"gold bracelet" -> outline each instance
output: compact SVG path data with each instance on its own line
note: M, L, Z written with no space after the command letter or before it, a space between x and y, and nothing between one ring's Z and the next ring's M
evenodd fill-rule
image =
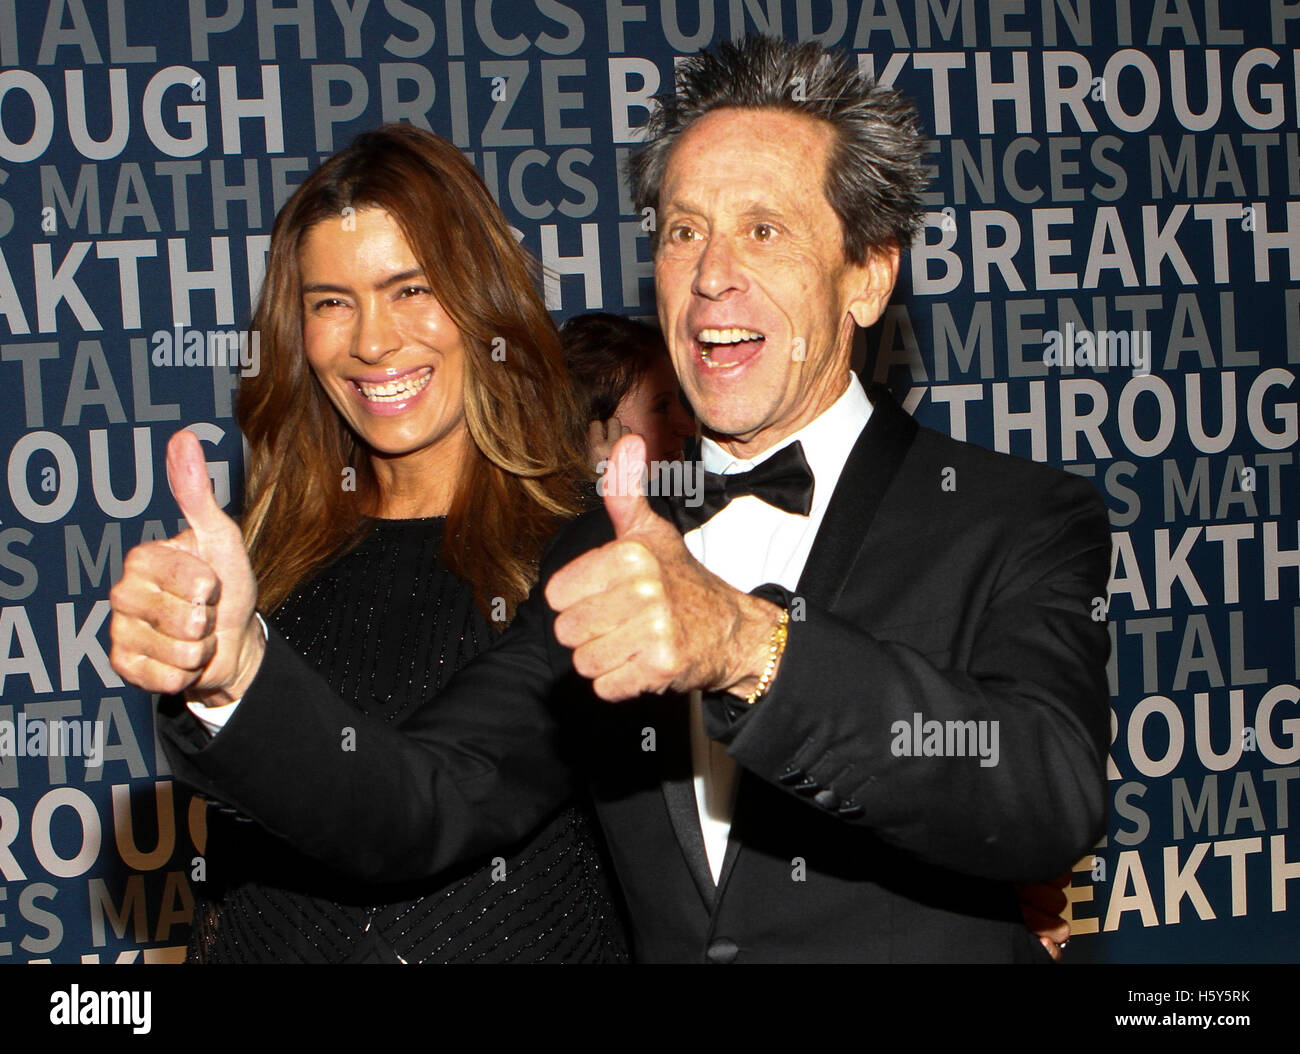
M766 693L774 677L778 661L784 652L788 636L789 611L782 609L772 634L769 646L770 654L763 673L755 689L745 699L746 705L751 705Z

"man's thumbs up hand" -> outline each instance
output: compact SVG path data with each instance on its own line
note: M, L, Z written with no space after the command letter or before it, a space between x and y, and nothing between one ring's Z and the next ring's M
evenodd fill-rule
M618 440L612 450L598 488L617 539L633 539L640 535L661 535L666 531L681 540L675 528L653 512L644 493L647 468L645 462L646 446L642 436L630 432Z
M630 433L613 447L600 488L616 539L577 558L550 577L545 589L546 600L557 613L555 632L558 642L572 649L575 670L592 680L596 694L609 701L629 699L646 692L685 691L696 688L729 690L743 697L758 681L766 655L765 648L779 610L774 605L734 589L694 560L674 526L654 512L643 492L645 444L641 437Z
M109 594L113 611L111 665L124 679L150 692L171 693L185 691L188 697L214 706L241 698L260 665L265 644L255 618L256 585L237 525L217 506L198 439L182 429L168 443L167 469L170 486L190 529L169 540L142 544L127 553L122 577Z

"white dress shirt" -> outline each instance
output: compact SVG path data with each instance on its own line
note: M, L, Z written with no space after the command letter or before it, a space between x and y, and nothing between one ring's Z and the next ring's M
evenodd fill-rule
M795 590L844 465L873 408L856 374L851 374L845 392L819 416L752 460L737 460L714 441L704 439L701 455L705 470L726 475L748 471L788 445L800 441L814 478L813 504L807 517L771 506L750 494L737 498L702 525L684 535L685 546L701 564L735 588L746 593L768 581ZM705 734L700 692L691 692L691 742L696 798L707 857L715 883L719 880L729 837L738 768L723 746Z
M711 439L703 440L701 455L705 470L725 475L747 471L795 441L800 441L814 478L813 504L807 517L775 508L749 494L735 499L704 524L683 536L687 549L703 565L737 590L748 592L767 581L795 590L848 455L871 414L872 406L856 374L850 373L845 391L825 412L752 460L737 460ZM690 732L696 798L707 856L715 883L719 880L729 837L738 768L720 744L705 735L700 692L691 692ZM217 734L237 709L238 703L212 709L191 701L188 707L212 735Z

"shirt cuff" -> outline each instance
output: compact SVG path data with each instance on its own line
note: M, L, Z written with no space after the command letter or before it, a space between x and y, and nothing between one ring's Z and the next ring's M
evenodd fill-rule
M186 706L210 735L215 736L224 728L238 707L242 699L237 699L230 703L219 707L210 707L200 702L186 700ZM260 612L255 612L265 640L269 638L268 626Z

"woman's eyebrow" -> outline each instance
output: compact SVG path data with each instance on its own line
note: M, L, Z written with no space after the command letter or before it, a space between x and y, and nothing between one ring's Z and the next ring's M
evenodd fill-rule
M374 284L373 289L378 290L383 290L401 282L423 277L424 272L419 268L413 268L389 276ZM346 293L351 292L349 288L329 283L308 283L302 286L302 294L326 292Z

